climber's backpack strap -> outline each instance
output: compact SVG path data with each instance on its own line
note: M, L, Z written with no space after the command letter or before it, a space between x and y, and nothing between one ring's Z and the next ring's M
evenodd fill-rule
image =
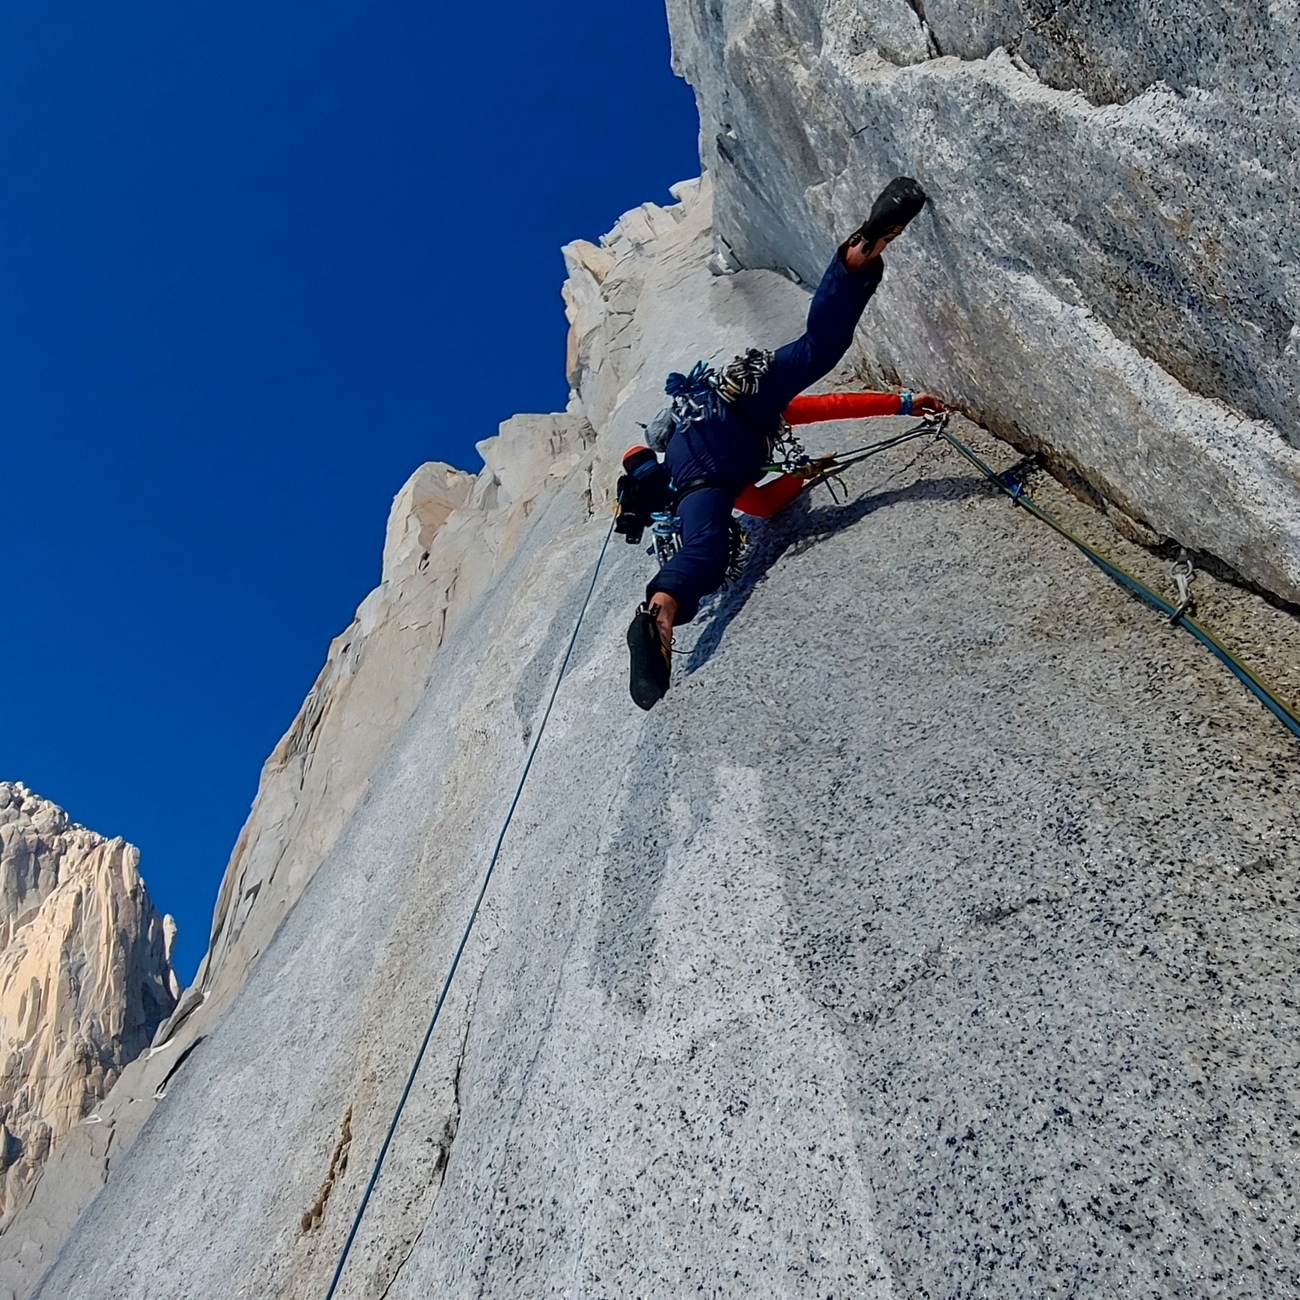
M716 489L731 491L737 491L734 483L716 476L706 475L691 479L680 485L673 484L673 509L677 509L684 498L692 493L703 490Z

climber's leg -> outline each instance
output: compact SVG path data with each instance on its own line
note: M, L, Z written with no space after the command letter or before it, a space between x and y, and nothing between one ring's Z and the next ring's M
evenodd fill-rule
M682 545L677 554L662 567L647 587L647 603L653 605L656 595L667 595L676 602L675 625L689 623L695 617L701 599L722 585L726 575L730 538L730 525L736 493L730 489L708 488L691 492L679 502L677 512L682 524Z
M756 395L745 403L762 419L770 406L778 416L793 397L829 373L842 358L852 343L854 330L883 275L883 261L878 255L859 272L850 272L837 251L825 272L811 302L805 334L776 351L773 362Z
M889 184L873 205L872 214L832 258L811 301L804 335L777 351L756 395L742 400L759 421L776 420L792 398L831 371L849 349L859 320L883 275L883 260L878 253L921 209L926 200L919 184L907 178L898 178Z
M670 683L672 634L674 625L691 621L697 613L700 600L721 585L725 577L730 540L731 513L736 493L731 489L711 488L690 492L678 502L677 512L682 524L682 547L647 586L647 601L636 613L626 635L630 654L630 692L639 707L649 710L667 691Z

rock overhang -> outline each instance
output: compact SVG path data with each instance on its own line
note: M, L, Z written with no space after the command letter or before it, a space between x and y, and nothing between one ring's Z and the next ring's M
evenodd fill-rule
M1184 25L1148 24L1124 8L1085 22L1031 6L848 4L816 0L732 6L671 0L675 66L697 89L704 158L714 177L719 245L732 265L774 267L815 283L823 247L857 223L872 194L894 173L917 174L932 194L931 211L889 253L892 292L868 313L858 359L863 376L929 386L1017 445L1052 456L1149 535L1211 556L1244 579L1290 602L1300 601L1300 428L1294 397L1300 375L1295 111L1287 69L1297 30L1282 12L1227 27L1199 7ZM1112 79L1132 73L1118 56L1127 21L1128 48L1166 71L1107 99L1083 71ZM1210 48L1237 48L1229 73L1207 54Z

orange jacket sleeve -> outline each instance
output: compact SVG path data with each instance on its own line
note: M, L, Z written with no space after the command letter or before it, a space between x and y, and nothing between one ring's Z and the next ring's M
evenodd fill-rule
M735 508L747 515L764 519L768 518L796 498L808 480L790 475L784 475L763 486L749 485L742 489L737 499Z
M833 393L820 395L803 395L795 397L785 409L784 417L791 426L827 420L893 415L898 413L901 403L899 395L886 393Z

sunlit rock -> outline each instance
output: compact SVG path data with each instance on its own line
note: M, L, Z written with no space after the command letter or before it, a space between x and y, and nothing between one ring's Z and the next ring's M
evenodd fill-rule
M121 839L108 839L71 822L63 810L17 783L0 782L0 1058L0 1216L7 1220L24 1203L51 1151L74 1127L87 1121L129 1062L138 1055L173 1008L179 991L169 963L175 923L155 912L138 871L139 852Z

